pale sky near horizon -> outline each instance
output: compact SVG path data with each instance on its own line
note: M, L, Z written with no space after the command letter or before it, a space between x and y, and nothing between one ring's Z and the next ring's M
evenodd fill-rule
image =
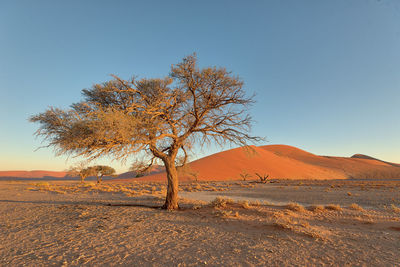
M110 79L110 73L126 78L135 75L139 77L163 77L168 75L171 64L177 63L185 56L196 51L200 66L223 66L243 79L247 94L257 93L256 103L251 110L255 123L252 134L267 137L267 144L285 144L295 146L315 154L345 156L360 153L400 164L400 1L348 0L326 1L231 1L131 1L20 1L2 0L0 7L0 170L64 170L77 160L55 157L52 149L46 148L35 151L42 143L32 135L39 126L27 121L30 116L44 111L50 106L65 108L81 99L80 90ZM219 147L210 147L197 152L196 158L220 151ZM129 167L105 159L100 163L107 163L122 172Z

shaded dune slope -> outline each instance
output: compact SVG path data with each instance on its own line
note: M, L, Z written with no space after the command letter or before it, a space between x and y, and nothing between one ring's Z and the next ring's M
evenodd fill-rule
M319 156L291 146L283 145L269 145L257 147L253 146L253 151L248 149L240 148L233 149L217 153L192 162L188 166L188 170L184 173L180 175L180 180L200 180L242 180L241 174L248 174L248 180L253 179L258 179L256 173L261 175L268 174L270 178L279 179L393 179L400 178L400 165L382 161L366 156L362 157L358 156L354 156L350 158L344 157ZM139 180L148 181L154 181L161 180L165 181L166 177L165 172L143 177Z
M263 146L262 148L275 153L281 156L292 158L299 161L316 166L319 166L328 169L334 170L343 174L348 179L387 179L400 178L400 165L379 160L365 155L357 154L349 158L345 157L319 156L294 147L283 145L272 145L268 146Z
M400 164L394 163L389 162L380 160L366 155L360 154L356 154L351 157L352 158L369 159L375 160L381 162L385 163L392 166L400 167Z
M165 170L164 166L158 165L154 165L148 173L148 175L151 175L160 173L165 171ZM122 173L118 175L118 178L124 179L125 178L129 178L136 177L137 175L137 173L133 171L127 171L129 172Z

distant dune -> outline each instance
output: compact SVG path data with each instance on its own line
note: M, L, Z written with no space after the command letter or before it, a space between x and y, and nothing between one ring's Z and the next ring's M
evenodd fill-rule
M341 157L321 156L313 154L295 147L284 145L268 145L259 147L253 146L253 151L248 149L240 148L233 149L214 154L189 163L185 173L180 175L180 180L223 180L241 180L242 176L247 174L247 180L254 179L258 179L256 173L263 175L269 175L270 178L279 179L396 179L400 178L400 165L395 163L385 162L365 155L357 154L352 157ZM145 181L157 181L161 180L165 181L166 177L165 172L160 173L147 176L137 179Z
M367 159L379 161L390 165L393 166L395 166L400 167L400 164L393 163L380 160L366 155L360 154L356 154L351 157L352 158L356 158Z
M165 171L165 170L164 166L158 165L154 165L148 173L147 175L151 175L160 173ZM117 177L122 179L127 178L135 178L137 176L136 172L130 171L123 173L118 175Z
M51 180L55 180L63 178L63 180L76 180L80 177L72 177L67 175L67 172L56 171L34 170L32 171L0 171L0 179L4 180L5 179L23 178L24 180L29 179L38 179L45 178ZM165 171L164 167L156 164L148 174L149 175L155 174ZM131 171L117 175L117 177L121 179L128 178L132 178L136 177L136 173ZM103 179L106 180L115 179L114 177L104 176ZM86 180L95 180L97 177L91 176L86 178Z
M53 171L38 170L34 170L32 171L0 171L0 177L7 177L26 178L38 178L51 177L60 178L65 177L66 173L67 172Z
M356 154L350 157L319 156L291 146L283 145L268 145L257 147L252 145L252 149L238 148L221 152L199 159L188 164L184 171L180 171L180 180L186 181L195 180L211 180L215 181L232 180L241 180L244 175L248 181L258 179L256 173L263 175L269 175L269 178L276 179L389 179L400 179L400 164L383 161L366 155ZM71 179L71 177L65 177L66 172L46 171L39 170L35 171L0 171L0 178L52 178L62 178ZM120 174L117 179L109 177L111 181L132 181L133 179L139 181L166 181L166 175L163 166L155 166L148 176L136 178L136 173L132 172L128 172ZM95 179L91 177L87 179Z

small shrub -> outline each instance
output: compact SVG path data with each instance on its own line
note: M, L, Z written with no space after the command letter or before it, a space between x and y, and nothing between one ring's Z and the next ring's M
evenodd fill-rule
M264 174L263 176L259 175L261 174L255 173L258 177L261 183L266 183L269 176L270 175Z
M252 177L250 174L245 171L243 171L240 175L240 176L242 180L242 181L246 181L248 179Z

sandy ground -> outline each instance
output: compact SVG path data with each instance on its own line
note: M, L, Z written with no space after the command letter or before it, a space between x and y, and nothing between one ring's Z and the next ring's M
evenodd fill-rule
M244 182L206 183L182 185L182 211L169 212L151 207L161 205L165 186L155 183L144 183L106 184L99 186L88 183L84 187L73 183L43 182L39 183L1 181L0 186L0 266L81 266L115 265L138 266L201 266L205 265L244 266L400 266L400 181L281 181L269 184L255 184ZM216 196L225 196L210 203Z

